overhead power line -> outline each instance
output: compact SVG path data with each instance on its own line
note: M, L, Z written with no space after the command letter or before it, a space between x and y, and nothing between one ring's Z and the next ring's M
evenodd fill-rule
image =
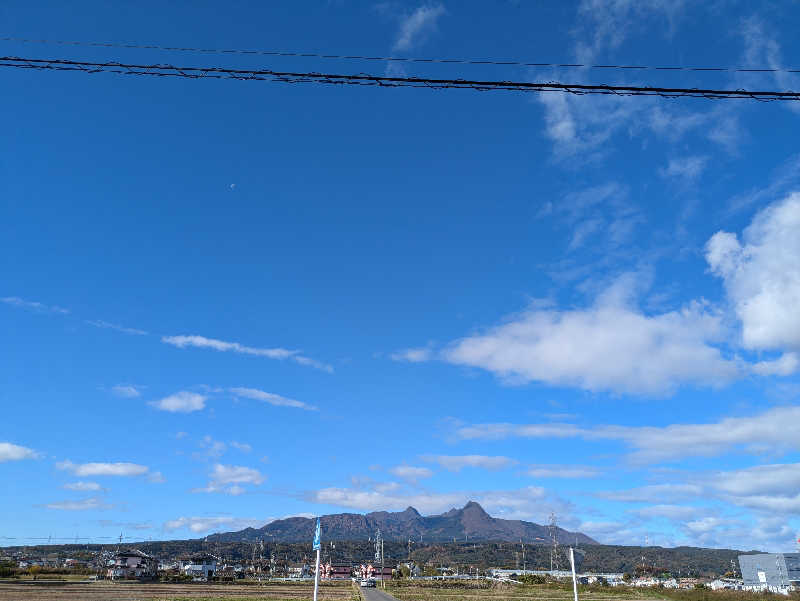
M608 64L569 63L520 61L507 59L445 58L404 57L322 53L282 50L262 50L228 49L170 46L165 46L132 42L96 42L24 38L7 36L0 37L0 41L4 41L31 44L44 44L91 47L156 50L161 51L210 54L244 55L326 59L418 63L509 66L535 67L542 68L579 68L611 70L715 72L748 73L800 73L800 68L788 68L696 66L667 66Z
M285 83L306 83L387 87L408 87L434 89L471 89L481 91L556 92L580 95L655 96L667 98L688 97L712 99L750 99L764 101L800 101L800 92L764 90L680 88L645 86L575 84L556 82L527 82L504 80L439 79L435 78L385 76L365 74L350 74L278 71L269 69L237 69L218 67L183 67L159 64L134 64L115 62L93 62L62 59L35 59L15 57L0 57L0 67L37 70L76 71L91 73L105 72L126 75L196 79L224 79L266 81Z

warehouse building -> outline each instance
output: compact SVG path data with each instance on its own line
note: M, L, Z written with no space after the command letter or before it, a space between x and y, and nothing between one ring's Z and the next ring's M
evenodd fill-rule
M748 590L783 592L792 587L800 587L800 553L777 553L773 554L739 555L739 562L744 588Z

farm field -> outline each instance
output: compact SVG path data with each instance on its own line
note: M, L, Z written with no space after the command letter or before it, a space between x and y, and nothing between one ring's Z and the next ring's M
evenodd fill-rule
M261 584L147 583L110 582L106 581L77 583L73 582L7 582L0 582L0 601L257 601L300 601L311 600L313 595L313 584L265 583ZM319 601L350 601L354 592L350 582L326 583L320 585Z
M480 581L475 582L443 583L435 582L396 582L388 585L386 591L401 601L573 601L572 587L561 584L536 584L518 585ZM579 601L764 601L773 600L777 597L768 593L754 593L738 591L713 591L706 589L680 590L649 588L583 586L579 588ZM800 601L800 594L794 592L787 599L794 601Z

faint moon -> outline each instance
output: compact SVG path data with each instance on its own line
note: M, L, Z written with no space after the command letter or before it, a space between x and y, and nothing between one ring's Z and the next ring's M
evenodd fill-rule
M230 189L235 189L236 185L237 184L234 183L230 184Z

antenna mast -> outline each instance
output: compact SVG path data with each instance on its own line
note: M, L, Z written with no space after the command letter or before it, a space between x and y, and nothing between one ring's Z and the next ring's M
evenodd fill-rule
M548 530L551 542L550 565L551 563L550 571L555 572L560 570L559 561L558 530L556 512L550 512Z

